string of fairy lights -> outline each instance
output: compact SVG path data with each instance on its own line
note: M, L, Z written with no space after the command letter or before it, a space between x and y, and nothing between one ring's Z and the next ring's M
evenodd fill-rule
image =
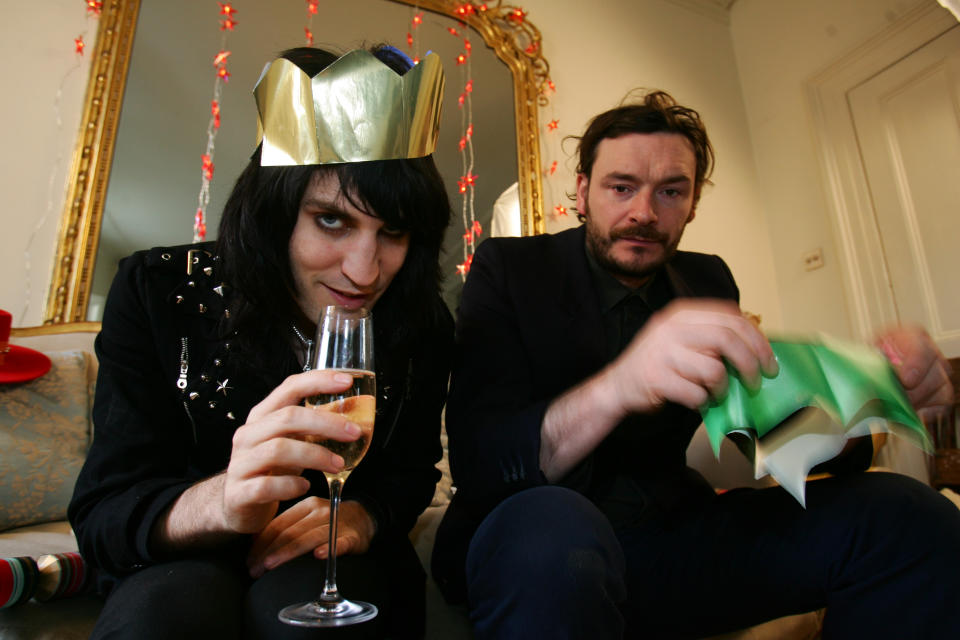
M476 171L477 161L473 140L475 133L473 117L474 78L472 72L472 50L467 21L469 17L488 10L487 4L464 3L455 9L458 19L455 26L445 27L449 34L461 42L454 61L459 83L457 103L460 113L458 144L460 167L457 183L460 200L460 215L463 226L463 261L457 265L456 272L464 279L469 271L475 250L484 231L475 211L475 188L479 177ZM214 161L217 134L220 128L223 85L229 81L230 75L227 65L231 53L227 46L229 37L237 25L236 10L231 3L217 1L216 5L220 42L213 59L214 79L205 149L200 158L201 182L193 225L193 242L205 241L207 235L206 214L210 199L210 187L215 168ZM424 23L424 12L416 3L411 6L409 26L405 39L412 60L418 64L421 55L420 28ZM551 183L559 164L545 152L555 145L546 144L541 177L545 193L554 194ZM305 0L306 7L305 42L308 47L314 43L313 22L319 10L319 0ZM543 133L546 137L559 131L559 122L553 113L553 100L544 100L542 108L551 110L544 118ZM510 8L505 20L518 24L527 19L527 13L521 8ZM560 201L546 212L555 221L568 216L567 208ZM103 5L102 0L84 0L89 15L99 16ZM85 43L82 34L73 41L77 55L83 55ZM542 89L544 95L551 95L557 88L548 77ZM528 55L535 55L540 42L532 41L525 50Z
M465 278L471 266L476 246L483 231L481 223L476 217L475 202L475 192L478 176L474 171L476 166L476 157L474 145L473 99L474 81L472 71L472 44L469 38L466 23L461 20L454 26L447 26L446 31L453 37L459 40L462 45L455 57L455 66L459 71L459 92L457 100L460 116L458 143L460 170L457 182L460 199L460 214L464 232L462 236L463 260L456 268L461 278ZM406 35L406 41L415 65L420 59L420 44L419 31L424 22L424 13L414 4L411 10L410 28ZM456 11L464 19L478 11L486 11L486 5L463 4Z
M231 52L227 48L228 35L233 32L237 24L235 17L236 11L230 3L216 2L219 6L218 17L220 36L219 48L213 58L214 76L213 96L211 100L210 117L206 133L207 137L205 150L201 157L201 185L198 197L198 206L194 216L193 233L193 242L200 242L206 239L207 230L206 223L206 212L210 198L210 186L215 170L214 160L216 137L221 125L221 104L223 84L228 82L230 77L227 65Z

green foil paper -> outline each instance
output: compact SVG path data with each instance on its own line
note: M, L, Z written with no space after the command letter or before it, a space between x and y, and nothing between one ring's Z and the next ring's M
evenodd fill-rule
M740 435L741 448L752 460L757 478L769 474L805 506L804 484L811 468L836 456L850 438L883 431L906 438L929 453L933 451L929 437L886 358L877 349L824 336L796 341L770 341L779 366L779 373L773 378L764 377L758 389L750 389L733 368L728 366L729 389L724 397L701 408L707 434L715 455L719 457L720 445L724 437Z

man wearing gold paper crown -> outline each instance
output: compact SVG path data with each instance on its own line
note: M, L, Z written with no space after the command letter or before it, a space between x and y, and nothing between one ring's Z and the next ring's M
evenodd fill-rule
M718 496L698 473L686 466L685 450L701 420L697 409L726 390L729 363L751 387L779 370L768 340L737 309L738 289L726 264L719 257L676 250L686 224L692 220L714 156L699 114L657 91L641 99L596 116L580 139L576 199L585 227L536 237L492 239L480 244L462 292L446 425L456 493L437 534L432 571L448 599L468 601L476 638L698 638L747 627L780 616L826 608L823 638L960 638L960 512L947 500L909 477L878 473L848 473L807 485L807 510L781 488L733 491ZM899 352L897 371L916 408L938 411L953 398L944 363L924 332L898 329L882 338L890 354Z
M94 407L94 440L68 512L84 558L95 568L106 603L92 637L169 638L285 638L317 633L277 621L282 607L317 597L324 585L329 511L324 473L341 471L343 459L303 436L355 441L361 429L342 416L301 407L304 397L345 390L353 379L320 369L304 372L319 312L326 304L373 311L378 406L370 451L344 486L337 541L339 585L348 597L373 603L380 611L374 620L338 632L340 637L421 637L424 629L424 572L406 535L431 499L438 476L440 412L445 398L453 322L439 295L438 256L451 208L431 155L436 143L444 75L434 54L416 66L396 48L380 47L339 57L319 49L292 49L266 68L256 88L261 141L226 204L216 242L141 251L123 261L110 292L96 346L100 364Z

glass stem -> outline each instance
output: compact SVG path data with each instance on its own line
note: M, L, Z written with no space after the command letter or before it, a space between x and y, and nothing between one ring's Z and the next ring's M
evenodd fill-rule
M324 588L320 598L321 602L334 604L342 601L336 582L336 544L338 524L338 515L343 482L338 478L328 478L328 483L330 498L330 508L328 554L326 566L326 575Z

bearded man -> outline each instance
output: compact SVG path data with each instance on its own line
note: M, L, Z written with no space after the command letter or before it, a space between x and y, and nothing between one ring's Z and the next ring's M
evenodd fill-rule
M808 484L806 510L781 488L734 491L719 495L685 462L685 450L701 420L697 407L725 393L728 364L750 385L779 370L768 340L737 308L739 292L730 271L720 257L677 250L685 226L692 221L715 157L699 114L659 91L594 117L580 141L576 197L583 227L552 235L488 240L479 247L463 291L447 416L451 467L457 491L438 532L433 559L433 574L448 600L467 600L476 638L696 638L741 628L784 615L826 608L823 638L959 637L960 512L930 488L903 475L848 473ZM943 410L953 399L945 361L922 329L896 328L880 336L915 407L926 412ZM866 440L848 460L870 461L870 444Z

